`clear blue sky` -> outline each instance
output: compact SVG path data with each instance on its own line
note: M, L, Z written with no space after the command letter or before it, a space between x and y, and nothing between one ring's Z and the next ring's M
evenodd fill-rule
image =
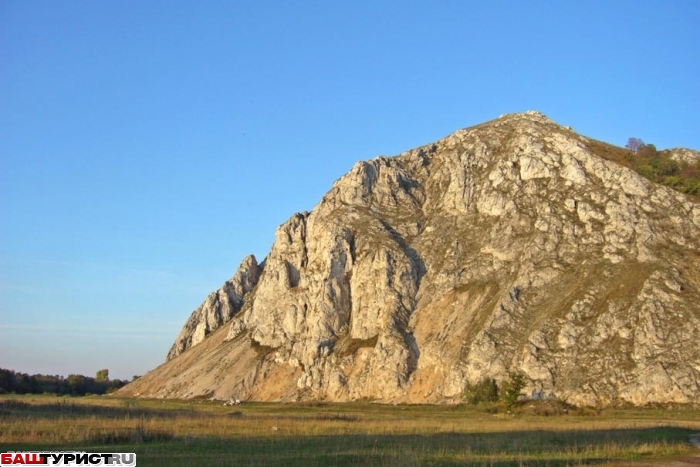
M31 373L92 375L103 367L120 379L142 374L160 364L190 312L234 273L241 258L252 252L262 260L271 245L276 227L297 211L310 210L337 179L358 160L395 154L505 113L536 109L588 136L621 145L632 135L663 148L682 146L700 149L700 1L353 1L92 1L48 2L16 0L0 2L0 367Z

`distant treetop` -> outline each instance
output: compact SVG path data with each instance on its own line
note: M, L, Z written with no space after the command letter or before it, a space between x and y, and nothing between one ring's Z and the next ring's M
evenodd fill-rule
M643 140L638 138L630 137L625 147L635 153L640 149L644 147L645 145L646 144L642 141Z

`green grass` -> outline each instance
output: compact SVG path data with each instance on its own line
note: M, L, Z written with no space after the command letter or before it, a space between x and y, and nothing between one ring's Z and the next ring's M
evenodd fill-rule
M221 402L140 400L102 397L64 398L49 396L1 396L0 401L0 450L83 450L97 452L136 452L139 466L239 465L264 466L410 466L414 465L537 466L628 465L640 462L665 465L672 460L693 455L696 451L686 443L691 434L700 431L700 411L680 407L640 409L572 410L567 414L544 416L539 403L520 404L515 414L489 413L495 407L447 406L396 406L365 403L339 404L319 403L277 404L250 403L234 407L222 406Z

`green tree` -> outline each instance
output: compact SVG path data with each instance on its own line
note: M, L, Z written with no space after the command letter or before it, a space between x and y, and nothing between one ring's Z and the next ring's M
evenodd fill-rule
M658 152L654 144L645 144L640 147L635 151L636 155L640 158L652 158L658 156Z
M105 382L109 380L109 370L107 369L103 369L98 371L97 371L95 379L95 381L100 382Z
M485 402L496 402L498 399L498 387L496 381L488 377L474 385L468 384L465 390L465 401L470 404L475 405Z
M516 405L520 395L525 386L525 378L522 373L516 372L511 372L509 375L509 380L502 385L501 396L507 410L511 410Z
M70 374L66 379L67 384L69 391L70 395L84 395L88 390L89 379L82 375Z

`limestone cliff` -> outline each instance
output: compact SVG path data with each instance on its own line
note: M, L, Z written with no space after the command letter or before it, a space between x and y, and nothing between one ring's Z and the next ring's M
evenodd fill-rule
M500 381L516 369L526 376L531 397L556 397L577 404L700 402L700 205L697 200L651 182L609 159L626 151L579 135L536 112L508 115L455 133L437 142L393 157L359 162L337 182L310 213L295 214L277 230L276 240L262 267L251 257L246 258L233 279L209 297L190 317L163 365L121 390L123 394L163 397L205 396L263 400L319 399L345 401L363 398L391 402L458 402L466 385L490 377ZM675 150L679 158L694 158L694 151Z
M244 259L239 268L231 280L225 282L221 288L209 295L203 304L193 312L167 355L167 360L174 358L185 350L203 341L206 336L223 324L229 322L235 314L239 312L244 303L244 299L247 293L251 291L257 282L261 269L253 255L250 255Z

